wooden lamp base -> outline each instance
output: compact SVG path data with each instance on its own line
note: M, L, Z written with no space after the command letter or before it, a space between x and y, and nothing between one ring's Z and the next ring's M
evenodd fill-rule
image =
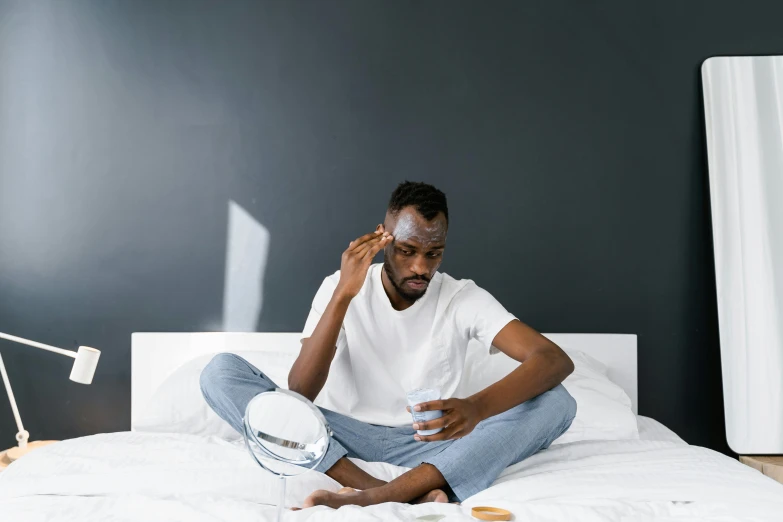
M33 450L59 441L49 440L46 441L36 441L28 442L26 448L21 448L17 446L9 449L1 454L2 458L0 460L0 470L13 462L17 460Z

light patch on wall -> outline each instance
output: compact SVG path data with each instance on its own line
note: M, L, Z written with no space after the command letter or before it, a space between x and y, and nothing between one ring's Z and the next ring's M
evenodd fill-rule
M223 331L256 331L263 303L263 283L268 254L270 235L267 229L257 221L244 209L231 199L228 206L228 225L223 304Z

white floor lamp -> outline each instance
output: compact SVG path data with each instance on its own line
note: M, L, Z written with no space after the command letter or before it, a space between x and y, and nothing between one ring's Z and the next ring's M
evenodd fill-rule
M71 380L78 383L89 385L92 381L101 352L96 349L84 346L80 346L77 351L67 350L6 334L0 332L0 338L34 347L61 354L75 359L70 376ZM35 448L35 443L28 444L29 432L24 429L4 363L0 354L0 373L11 404L12 410L17 426L18 432L16 436L17 446L7 451L6 455L9 461L16 460L31 450Z

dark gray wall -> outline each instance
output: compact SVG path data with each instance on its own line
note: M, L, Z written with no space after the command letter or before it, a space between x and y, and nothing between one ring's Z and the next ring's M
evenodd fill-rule
M91 388L68 382L69 360L5 342L1 344L25 421L36 439L61 438L129 428L130 334L135 331L190 331L207 329L221 321L228 201L235 200L271 231L271 248L259 331L293 331L301 328L321 278L337 269L344 245L380 222L390 190L402 179L427 180L448 194L453 219L443 271L476 280L523 320L547 332L622 332L639 334L640 411L669 425L689 442L725 450L699 66L710 55L783 53L782 4L775 2L555 2L286 2L96 1L1 3L0 12L0 330L66 347L88 344L104 350L100 367ZM4 396L0 408L0 446L10 446L15 428Z

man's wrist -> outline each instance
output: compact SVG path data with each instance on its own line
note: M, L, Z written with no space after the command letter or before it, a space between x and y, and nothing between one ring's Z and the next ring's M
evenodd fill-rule
M474 407L479 417L480 421L486 420L490 416L487 410L487 403L484 392L479 392L465 399L471 403Z
M339 286L334 290L333 298L337 304L345 305L346 307L350 303L354 296L351 295L346 292Z

